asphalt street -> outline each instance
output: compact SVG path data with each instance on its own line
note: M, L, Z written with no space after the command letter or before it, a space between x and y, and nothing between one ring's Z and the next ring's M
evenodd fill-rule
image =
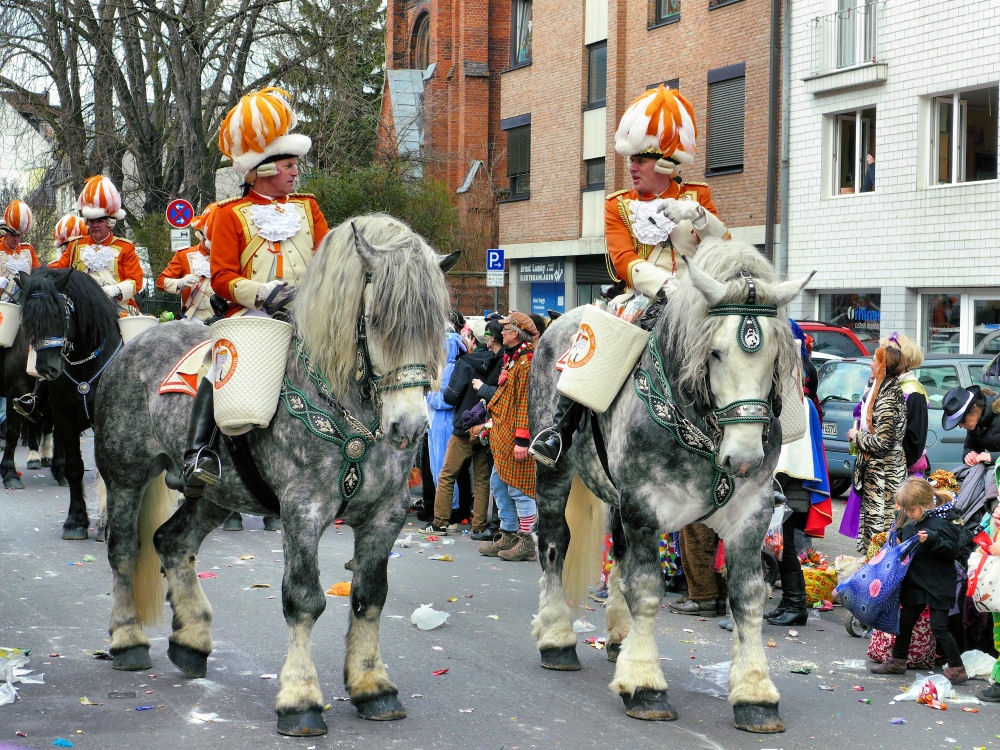
M347 701L341 678L348 599L331 595L315 631L314 656L326 700L329 734L305 740L277 736L273 706L287 639L280 603L282 552L280 533L262 531L261 518L247 517L244 532L213 531L202 548L197 570L215 575L201 581L214 609L214 647L206 679L184 679L165 656L170 618L146 630L152 642L152 671L121 673L93 654L108 648L111 579L102 543L64 541L59 538L69 495L42 470L23 470L26 489L0 493L0 646L30 649L30 669L45 676L42 684L20 684L18 701L0 707L0 748L51 748L61 737L77 748L143 749L318 748L589 748L1000 748L1000 704L950 704L946 712L913 703L889 703L914 678L876 677L843 662L864 659L867 642L845 633L843 609L812 614L807 625L788 630L764 625L772 676L782 694L781 712L788 729L781 735L752 735L735 730L722 688L695 672L729 660L731 635L718 627L718 620L676 615L663 608L655 629L671 700L681 716L676 722L643 722L626 718L620 699L607 690L613 670L603 651L582 643L577 647L584 669L574 674L542 670L528 624L537 604L538 563L509 563L479 556L474 542L461 535L426 543L417 532L415 515L401 536L413 534L413 544L390 560L390 591L382 622L382 655L409 715L403 720L383 723L362 721ZM350 578L343 566L351 557L352 533L339 527L328 530L320 549L323 584L328 587ZM450 615L446 625L422 632L410 624L410 614L424 602ZM853 543L833 533L815 546L830 555L853 550ZM580 616L595 628L580 638L603 635L603 611L593 602ZM96 519L92 447L85 437L90 517ZM975 681L957 690L970 697L983 682ZM430 559L446 552L454 562ZM808 675L790 671L811 666Z

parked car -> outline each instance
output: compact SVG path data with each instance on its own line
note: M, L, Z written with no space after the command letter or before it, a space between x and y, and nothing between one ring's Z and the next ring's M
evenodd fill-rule
M847 328L811 320L796 321L803 331L809 334L814 340L813 352L820 352L841 357L854 357L867 356L870 352L854 332Z
M850 454L846 436L854 421L853 410L862 397L870 376L871 357L832 359L817 363L818 379L818 396L823 410L822 431L832 495L839 495L849 488L853 472L854 456ZM927 392L929 410L926 449L932 469L951 469L962 464L962 449L966 431L960 428L945 432L941 425L942 410L941 404L945 394L955 386L983 385L982 368L991 361L991 357L984 355L950 355L930 354L915 373Z

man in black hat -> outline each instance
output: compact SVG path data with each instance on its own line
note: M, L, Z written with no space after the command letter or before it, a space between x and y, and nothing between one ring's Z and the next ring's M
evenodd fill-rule
M1000 406L997 395L986 395L979 386L972 386L967 388L957 387L950 390L945 396L942 402L942 427L947 431L959 426L967 430L963 451L963 462L971 467L977 463L993 463L992 453L1000 453L1000 419L996 419Z

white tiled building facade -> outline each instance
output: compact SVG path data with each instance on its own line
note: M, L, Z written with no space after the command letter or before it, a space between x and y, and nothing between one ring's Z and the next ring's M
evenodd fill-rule
M1000 316L1000 184L997 179L998 130L998 84L1000 73L1000 2L994 0L928 3L923 0L797 0L790 4L789 166L787 203L788 277L797 278L814 269L818 272L794 315L868 328L871 336L897 330L916 337L928 351L949 352L998 351ZM875 157L874 189L866 190L864 179L868 151Z

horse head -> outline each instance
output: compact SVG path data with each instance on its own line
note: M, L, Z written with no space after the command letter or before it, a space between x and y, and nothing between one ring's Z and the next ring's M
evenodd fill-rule
M772 412L780 389L779 377L800 377L800 364L787 320L786 307L812 277L780 283L771 265L752 245L731 241L709 239L700 245L697 261L688 258L688 274L670 298L670 353L677 363L679 391L701 409L706 425L718 434L717 462L723 471L742 478L755 473L764 462L768 430L776 415Z
M448 311L448 294L443 275L458 259L458 252L442 257L403 222L381 213L348 220L331 231L324 239L298 291L293 312L302 341L338 395L353 389L367 390L379 409L382 435L398 450L413 448L428 427L424 393L438 380L444 354L442 343ZM310 324L314 321L334 320L334 326Z

